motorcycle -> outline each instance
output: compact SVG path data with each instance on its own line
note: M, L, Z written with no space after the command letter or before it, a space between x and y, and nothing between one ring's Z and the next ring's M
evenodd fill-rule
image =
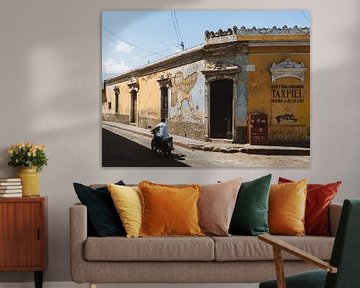
M172 149L173 150L174 150L173 143L173 139L172 137L162 138L156 137L157 129L157 128L153 129L151 131L152 135L153 133L153 138L151 142L151 149L155 154L158 150L159 151L166 157L170 157Z

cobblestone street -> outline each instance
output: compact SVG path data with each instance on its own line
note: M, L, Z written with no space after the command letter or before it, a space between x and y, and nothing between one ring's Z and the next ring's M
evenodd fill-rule
M187 166L194 167L284 167L304 167L309 165L310 156L273 156L248 154L240 152L236 153L232 153L212 152L185 148L179 145L174 145L175 150L169 159L163 157L162 155L153 153L150 148L151 138L141 134L119 128L104 125L102 130L103 136L103 154L102 161L104 167L183 167Z

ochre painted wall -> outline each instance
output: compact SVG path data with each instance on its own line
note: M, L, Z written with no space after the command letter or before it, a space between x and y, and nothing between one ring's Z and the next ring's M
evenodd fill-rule
M160 119L160 87L157 81L163 73L155 73L147 76L141 77L139 79L138 107L139 117L143 118Z
M275 53L271 51L267 53L264 47L262 53L257 53L249 54L248 63L255 66L255 71L248 73L248 113L264 113L268 115L268 144L282 143L300 145L308 145L310 138L310 54L302 49L293 53L288 50L287 53ZM297 63L303 63L307 69L304 76L304 82L296 78L291 77L281 78L272 82L271 73L269 69L273 63L280 63L286 59L289 59Z

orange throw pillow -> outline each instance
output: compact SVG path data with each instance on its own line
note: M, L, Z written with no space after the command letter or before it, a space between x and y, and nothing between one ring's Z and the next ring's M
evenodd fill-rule
M306 202L305 223L305 232L307 235L330 236L329 229L329 207L336 194L341 183L341 180L336 182L323 185L324 184L307 184L307 198ZM279 177L278 184L286 183L294 182L285 178Z
M142 222L139 236L204 236L198 223L199 221L197 204L200 194L200 189L199 185L191 185L177 186L156 184L148 181L142 181L138 187L141 192L142 202Z
M307 191L306 189L308 180L304 179L297 182L281 184L275 184L271 185L269 197L269 228L271 234L290 235L303 236L305 233L304 220L305 216L306 200Z

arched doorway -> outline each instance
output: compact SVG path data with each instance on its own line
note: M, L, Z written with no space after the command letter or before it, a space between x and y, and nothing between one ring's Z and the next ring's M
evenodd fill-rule
M222 80L212 81L210 84L210 136L212 138L223 138L232 139L233 119L233 80L224 79Z

